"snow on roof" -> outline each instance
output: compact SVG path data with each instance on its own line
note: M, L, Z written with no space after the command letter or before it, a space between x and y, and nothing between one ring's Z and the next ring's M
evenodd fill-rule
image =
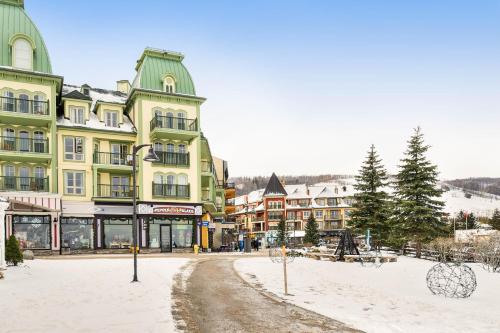
M263 203L259 204L255 209L255 213L256 212L264 211L264 204Z
M62 115L57 118L57 125L78 128L87 128L122 132L129 133L135 133L135 127L128 116L124 114L123 117L123 123L118 125L120 127L108 127L104 122L99 120L97 116L94 112L95 106L98 102L122 104L124 105L127 99L127 95L117 91L94 88L89 88L89 96L92 100L89 116L89 120L85 121L85 124L77 124L66 118ZM67 85L63 85L63 97L68 94L76 90L76 91L81 92L81 86Z
M127 95L118 91L96 88L89 87L89 97L92 99L91 110L93 110L97 102L114 103L121 104L125 104L127 99ZM81 86L71 85L64 84L62 90L62 96L63 96L75 90L81 92Z
M300 184L298 185L287 185L286 184L285 189L288 194L287 199L306 199L310 198L307 187L305 184Z
M245 195L241 196L239 196L235 198L235 206L245 205L243 204L245 204L247 200L247 196Z
M248 194L248 203L254 203L262 201L263 193L264 193L264 189L259 189L254 191L253 191Z

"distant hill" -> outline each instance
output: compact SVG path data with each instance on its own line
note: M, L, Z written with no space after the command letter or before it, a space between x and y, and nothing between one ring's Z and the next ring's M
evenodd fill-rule
M286 175L284 176L278 175L279 179L286 184L303 184L312 185L317 183L328 182L334 180L345 179L349 179L354 176L348 175L339 175L327 174L325 175L304 175L296 176ZM247 194L252 191L262 188L266 186L269 179L270 175L268 176L242 177L234 177L230 178L230 181L235 183L236 187L236 195L242 195Z
M491 194L500 196L500 178L493 178L479 177L477 178L458 179L450 180L443 182L466 190L477 192L485 192Z

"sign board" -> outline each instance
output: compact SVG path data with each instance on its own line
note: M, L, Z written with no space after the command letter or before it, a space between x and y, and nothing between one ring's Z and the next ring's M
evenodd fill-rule
M209 229L215 229L216 227L216 226L214 222L210 222L208 225Z
M192 206L170 205L159 205L139 204L137 207L137 214L158 215L181 215L194 216L198 216L202 215L202 206Z

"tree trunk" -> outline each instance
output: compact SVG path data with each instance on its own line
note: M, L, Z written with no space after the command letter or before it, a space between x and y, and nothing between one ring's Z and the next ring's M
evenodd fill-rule
M421 258L422 246L421 242L419 240L416 245L416 258Z

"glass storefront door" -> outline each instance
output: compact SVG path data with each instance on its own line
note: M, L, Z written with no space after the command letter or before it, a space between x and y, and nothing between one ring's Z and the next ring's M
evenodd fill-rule
M161 252L172 252L171 233L171 225L160 225L160 230Z

